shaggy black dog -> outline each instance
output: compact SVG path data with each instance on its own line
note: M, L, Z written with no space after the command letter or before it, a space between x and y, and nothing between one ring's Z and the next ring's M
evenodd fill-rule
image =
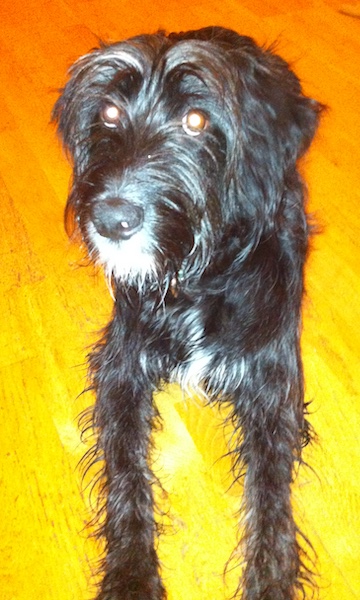
M152 427L157 414L152 395L164 382L178 381L184 388L202 392L210 402L229 403L238 437L234 454L235 477L244 474L243 533L240 551L244 561L243 574L236 595L244 600L289 600L304 594L310 578L299 533L292 514L290 492L295 462L301 461L301 448L310 436L305 414L299 335L304 261L307 253L309 228L304 209L304 186L296 165L312 140L322 107L303 95L299 81L282 59L230 30L214 27L184 33L144 35L95 50L77 61L53 113L65 145L74 160L74 176L66 214L72 215L92 258L105 267L115 298L113 317L90 359L91 382L97 398L92 420L98 435L96 455L104 460L103 482L106 514L102 528L107 550L98 600L160 600L166 598L154 544L157 533L153 501L153 479L149 458Z

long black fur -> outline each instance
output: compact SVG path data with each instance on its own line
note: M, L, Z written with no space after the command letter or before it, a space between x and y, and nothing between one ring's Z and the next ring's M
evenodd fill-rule
M244 472L243 526L243 574L236 595L244 600L290 600L305 594L311 575L303 560L305 545L292 516L290 490L296 461L301 461L302 444L310 435L305 416L303 378L299 344L304 263L308 246L309 229L304 206L304 185L296 164L308 148L317 127L321 106L303 95L299 81L287 64L270 50L259 48L253 40L222 28L213 27L184 33L145 35L95 50L77 61L53 112L64 143L73 158L74 176L67 207L67 221L73 216L92 258L104 265L115 299L113 317L90 358L90 371L96 400L92 421L98 434L97 455L104 458L105 517L102 530L107 545L103 577L97 600L162 600L166 597L154 544L156 536L152 483L154 479L148 459L152 427L157 414L152 395L164 382L178 381L186 388L200 389L210 401L230 403L237 435L235 473ZM187 116L194 109L202 120L199 129L187 127Z

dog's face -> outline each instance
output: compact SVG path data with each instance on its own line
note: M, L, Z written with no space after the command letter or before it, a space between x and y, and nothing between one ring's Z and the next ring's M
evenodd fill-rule
M302 95L299 83L284 61L259 47L250 39L219 28L208 29L168 36L161 34L142 36L96 50L82 58L72 68L71 77L55 107L54 114L64 141L74 160L74 179L67 210L67 215L73 214L92 257L103 265L110 276L133 285L155 283L160 289L181 271L187 279L202 274L225 238L236 237L236 252L245 256L274 223L286 203L286 190L295 176L297 159L306 149L315 131L318 110L316 104Z

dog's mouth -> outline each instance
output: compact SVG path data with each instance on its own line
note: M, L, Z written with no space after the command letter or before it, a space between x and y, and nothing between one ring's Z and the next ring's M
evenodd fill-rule
M162 225L161 232L146 218L145 213L140 207L131 205L115 199L109 199L106 203L102 202L94 206L92 213L92 218L87 218L85 223L80 226L91 258L104 269L105 274L108 279L112 279L128 286L134 286L142 290L156 290L162 295L168 291L174 299L178 297L184 278L183 265L188 261L194 246L194 240L191 235L181 237L181 225L178 232L173 226L166 229L166 220Z
M85 239L92 259L103 267L107 277L143 287L146 282L159 279L159 266L156 259L156 252L146 232L145 228L135 224L133 220L119 222L111 229L108 223L89 220L86 226Z

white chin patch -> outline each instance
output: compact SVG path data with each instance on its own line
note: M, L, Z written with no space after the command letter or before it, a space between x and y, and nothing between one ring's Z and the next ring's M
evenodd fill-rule
M129 239L121 241L114 241L100 235L96 230L92 223L88 224L88 234L95 261L103 266L107 278L113 277L118 280L137 285L142 286L148 279L152 280L156 279L157 270L154 258L154 250L149 243L144 228Z

